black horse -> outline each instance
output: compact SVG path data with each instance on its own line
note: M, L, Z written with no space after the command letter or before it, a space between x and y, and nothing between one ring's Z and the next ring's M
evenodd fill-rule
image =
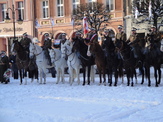
M150 67L153 66L154 68L155 85L157 88L159 84L160 84L161 80L161 65L163 62L163 52L160 51L160 50L154 41L154 39L153 35L148 35L148 37L146 41L148 41L149 44L147 48L146 46L145 53L145 62L144 60L145 72L147 73L145 73L148 80L148 86L151 86L150 73Z
M106 72L108 75L108 82L111 87L112 83L112 76L114 72L114 74L115 79L114 86L117 86L118 79L118 75L119 77L123 77L123 62L122 60L118 54L115 47L114 42L110 39L102 41L102 45L101 45L105 53L107 64Z
M132 81L131 84L132 87L134 85L133 81L133 77L136 71L135 72L136 68L139 68L142 73L142 81L141 83L145 82L144 81L144 75L143 62L143 58L141 54L139 54L139 58L137 60L134 56L134 54L131 47L127 44L127 42L120 40L116 40L115 45L118 50L119 50L121 57L123 61L123 66L125 70L127 77L127 84L129 87L130 83L130 77Z
M38 73L37 66L33 64L31 60L29 59L29 55L28 53L20 43L21 42L15 41L12 46L12 51L16 51L17 54L16 59L16 63L19 71L20 79L20 86L22 83L22 79L27 77L27 72L29 72L29 78L33 78L35 73L36 73L36 77L38 80ZM26 78L26 83L24 84L27 84L27 80ZM36 72L31 72L34 71Z
M81 39L77 38L72 38L73 42L74 40L74 44L72 50L73 51L75 51L76 52L78 56L81 61L82 68L83 74L83 85L85 85L86 81L86 68L88 68L87 76L87 80L89 86L90 84L90 78L91 66L95 65L95 61L93 60L95 60L93 56L87 56L87 54L88 46L85 44L84 39L80 38Z

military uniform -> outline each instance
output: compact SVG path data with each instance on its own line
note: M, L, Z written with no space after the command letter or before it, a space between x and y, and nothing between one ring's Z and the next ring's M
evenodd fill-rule
M126 41L126 33L122 32L118 33L117 33L115 37L115 42L117 39L120 40Z
M48 60L48 65L52 65L50 56L48 48L49 49L53 49L51 48L52 44L51 39L47 38L45 38L43 45L43 49L46 57ZM45 36L49 36L49 34L45 34Z
M137 58L140 56L138 55L139 53L137 52L141 51L141 46L139 45L140 43L140 38L138 34L136 32L135 34L131 34L127 41L126 42L131 46L134 53L134 57Z
M0 56L0 80L2 84L3 82L7 84L9 82L9 78L8 80L5 79L3 75L6 70L10 67L9 64L9 60L8 56L4 55L5 56Z

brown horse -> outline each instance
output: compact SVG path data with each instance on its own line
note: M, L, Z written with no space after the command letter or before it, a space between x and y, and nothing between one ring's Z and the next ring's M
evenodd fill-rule
M21 42L15 41L12 46L12 50L10 51L15 51L17 52L16 61L17 66L19 71L20 79L20 86L22 83L22 79L25 78L25 86L27 83L27 71L28 71L30 70L31 60L29 60L29 55L28 53L23 47L20 43ZM33 62L32 64L32 68L34 68L33 66ZM32 76L28 76L31 78L34 76ZM32 73L30 72L29 72L29 75ZM37 65L36 68L34 69L37 69Z
M106 62L104 52L102 49L102 48L99 43L95 42L91 43L90 44L90 51L95 57L95 63L97 67L97 69L99 73L100 81L100 85L102 83L102 79L101 75L103 74L103 77L104 81L103 82L105 86L106 84L106 79L105 75L106 67Z

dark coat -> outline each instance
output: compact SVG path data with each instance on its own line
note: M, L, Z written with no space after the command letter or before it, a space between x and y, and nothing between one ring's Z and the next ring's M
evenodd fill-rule
M6 56L0 57L0 81L2 82L6 82L5 78L3 76L4 72L10 67L9 64L9 60L8 56L4 55ZM8 82L8 81L7 80L7 82Z
M52 43L51 39L47 38L49 39L45 39L43 44L43 48L46 49L51 49Z
M20 40L20 44L26 49L29 49L29 46L32 41L30 40L32 39L25 37L27 38L23 38Z
M18 79L18 70L16 62L16 55L11 55L9 59L9 61L11 64L11 68L13 72L13 75L14 79Z

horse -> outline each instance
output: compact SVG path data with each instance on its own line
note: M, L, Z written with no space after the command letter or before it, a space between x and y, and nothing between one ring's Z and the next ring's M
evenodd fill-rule
M161 65L163 62L163 52L161 52L161 51L156 45L154 42L154 38L153 35L148 35L148 37L146 41L150 42L149 46L146 47L145 52L145 60L144 62L146 78L148 79L148 86L151 86L150 73L150 67L153 66L154 68L155 85L157 88L159 84L160 84L161 80Z
M80 83L80 75L79 77L80 72L80 68L81 64L80 60L75 52L72 52L73 43L71 42L67 42L69 43L64 43L66 44L62 45L61 46L62 57L65 58L67 57L67 63L69 71L69 81L70 85L72 85L74 81L75 77L77 77L78 86Z
M62 84L63 83L65 82L64 75L64 70L67 66L67 62L66 62L65 58L62 57L62 53L60 49L49 49L51 60L55 67L57 74L57 80L56 84L58 84L61 79Z
M110 39L103 41L101 46L102 46L103 49L105 53L107 64L107 69L106 71L108 75L108 82L110 87L112 84L112 77L114 71L115 83L114 81L114 86L117 86L118 78L118 76L122 77L122 83L123 81L123 62L121 58L119 56L117 52L114 44L112 40L111 39L109 40Z
M46 84L46 72L47 68L52 68L53 66L48 65L48 62L45 56L44 52L42 48L36 44L32 43L30 43L30 48L29 46L30 54L29 53L30 58L31 58L35 57L36 59L36 63L38 68L40 84L42 84L42 78L43 80L44 78L44 82L43 83Z
M106 62L104 52L102 49L102 48L99 43L95 42L91 43L89 43L90 45L90 53L94 55L95 59L95 63L97 67L97 69L99 73L100 82L99 85L102 84L102 79L101 75L103 74L103 82L105 86L106 84L106 79L105 75L106 67Z
M16 51L17 54L16 59L16 64L18 68L20 77L20 86L22 83L24 77L25 79L25 86L27 83L27 71L29 71L29 77L33 79L32 80L31 82L33 81L34 75L32 74L36 73L36 74L37 76L37 74L38 73L34 72L33 71L37 70L37 66L36 68L34 64L33 66L32 60L29 59L29 55L28 53L20 43L21 42L16 41L12 44L11 51L11 52ZM38 80L38 77L36 76L36 77ZM31 68L32 66L32 70Z
M138 68L139 66L139 68L142 73L142 81L141 83L145 82L144 81L144 74L143 65L143 61L141 60L137 60L134 56L134 54L131 47L130 46L126 41L120 40L117 39L115 43L115 45L120 54L121 57L123 61L123 66L125 70L127 77L127 86L129 86L130 84L130 80L131 78L131 86L134 86L133 79L134 73L136 77L136 68Z
M94 73L94 69L93 68L95 64L95 63L94 59L95 60L93 56L87 56L87 52L88 46L84 43L84 39L82 39L72 38L72 39L74 43L72 50L73 51L77 53L78 53L79 58L81 62L83 74L83 85L85 85L86 81L86 73L87 75L87 82L89 86L90 84L90 74L92 77ZM93 81L94 83L94 78Z

